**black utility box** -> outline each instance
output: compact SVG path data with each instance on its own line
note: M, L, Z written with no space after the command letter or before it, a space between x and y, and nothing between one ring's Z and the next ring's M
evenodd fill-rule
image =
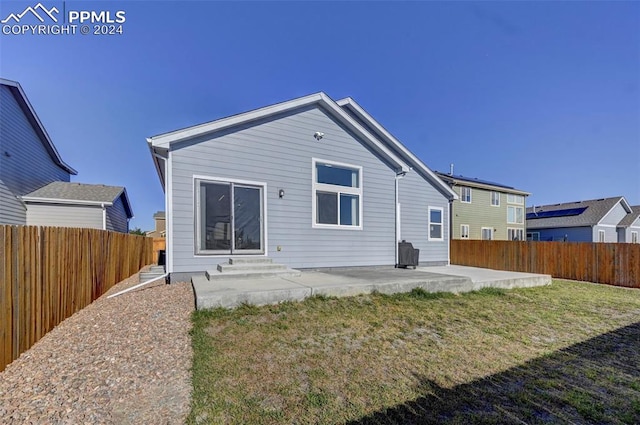
M158 252L157 265L162 266L164 266L166 263L166 251L164 250L159 250Z
M398 243L398 264L395 266L405 268L412 265L414 270L419 263L419 249L415 249L411 243L404 240Z

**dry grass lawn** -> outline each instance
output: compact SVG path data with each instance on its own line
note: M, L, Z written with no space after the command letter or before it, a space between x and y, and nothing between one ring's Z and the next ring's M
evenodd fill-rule
M187 422L220 424L457 423L640 423L640 291L578 282L556 281L551 286L507 291L489 289L463 295L431 294L421 291L393 296L371 295L348 298L312 298L303 302L261 307L245 306L231 311L222 309L194 312L192 337L194 351L192 412Z

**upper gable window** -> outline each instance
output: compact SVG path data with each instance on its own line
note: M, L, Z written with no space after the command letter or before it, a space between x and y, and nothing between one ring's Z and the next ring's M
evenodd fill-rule
M467 203L471 203L472 197L471 192L471 188L469 187L461 186L461 194L460 198L461 202Z
M358 166L313 159L313 227L330 227L358 229L362 229L362 167Z

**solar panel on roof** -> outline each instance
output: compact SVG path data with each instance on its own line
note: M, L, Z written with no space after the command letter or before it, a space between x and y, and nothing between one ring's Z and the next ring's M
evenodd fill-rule
M575 208L558 210L546 211L531 212L526 214L527 219L547 218L554 217L566 217L579 215L583 213L588 207L582 207L580 208Z

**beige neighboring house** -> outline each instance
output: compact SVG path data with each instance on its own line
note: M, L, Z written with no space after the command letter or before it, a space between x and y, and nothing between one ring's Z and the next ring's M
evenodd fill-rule
M497 183L463 176L436 172L440 178L450 186L459 197L452 204L451 233L452 239L499 240L526 240L526 221L525 217L526 203L526 198L530 193Z
M157 211L153 216L155 223L155 230L150 231L146 232L147 237L152 237L157 238L166 236L166 226L165 211Z

